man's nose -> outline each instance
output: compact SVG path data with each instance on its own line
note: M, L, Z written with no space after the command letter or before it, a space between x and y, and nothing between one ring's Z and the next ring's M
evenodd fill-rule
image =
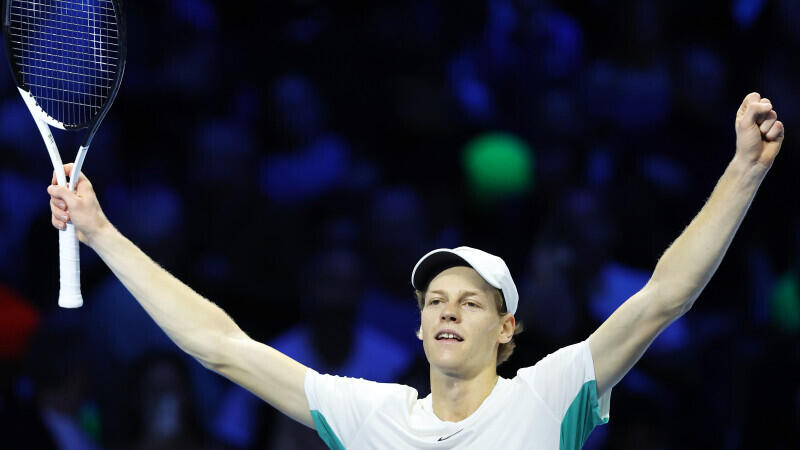
M442 321L458 321L459 319L458 311L456 307L448 306L443 309L441 317Z

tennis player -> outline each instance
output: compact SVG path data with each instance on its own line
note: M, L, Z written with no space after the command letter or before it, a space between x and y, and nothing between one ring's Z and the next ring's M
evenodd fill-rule
M471 247L435 250L422 257L411 274L421 310L421 323L418 334L430 365L431 394L421 400L411 387L320 374L271 348L248 337L225 312L162 269L114 228L104 215L88 179L81 173L76 193L54 184L49 187L53 225L61 230L69 220L77 227L80 240L94 249L161 328L180 347L206 367L247 388L286 415L314 429L331 448L372 449L442 448L579 449L595 426L608 421L610 390L632 368L659 333L689 310L717 268L760 185L778 153L784 137L784 128L769 100L754 92L746 96L735 117L736 151L705 206L659 260L648 283L624 303L585 341L560 349L508 380L497 376L496 366L509 355L516 326L514 315L520 299L509 271L502 259Z

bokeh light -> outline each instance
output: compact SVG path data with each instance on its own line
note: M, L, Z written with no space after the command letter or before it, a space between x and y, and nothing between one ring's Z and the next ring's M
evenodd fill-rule
M771 300L771 313L774 326L781 331L794 334L800 332L800 288L797 275L793 270L783 275L777 282L774 288Z
M463 149L462 160L467 180L471 192L478 201L486 201L523 194L529 191L534 183L534 172L535 162L533 150L520 138L510 133L498 132L492 132L480 135L468 142Z

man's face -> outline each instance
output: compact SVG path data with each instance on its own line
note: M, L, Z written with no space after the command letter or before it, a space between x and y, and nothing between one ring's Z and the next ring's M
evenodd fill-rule
M437 275L430 283L426 292L425 301L421 314L421 324L420 335L426 356L432 367L449 375L469 377L476 374L488 366L496 367L497 345L508 342L513 335L513 316L500 317L494 295L495 291L472 267L451 267Z

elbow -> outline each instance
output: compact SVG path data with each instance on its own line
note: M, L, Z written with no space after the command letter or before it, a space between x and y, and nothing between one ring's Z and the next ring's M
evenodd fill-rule
M216 333L206 342L205 351L202 358L197 358L200 363L206 368L218 373L223 374L226 369L240 362L236 360L235 355L238 349L252 340L249 336L238 328L229 332Z
M225 342L226 336L216 333L203 333L202 335L194 337L183 342L176 341L177 345L196 360L204 367L211 370L216 371L227 364L226 358Z
M672 306L669 312L672 316L674 321L686 314L692 307L694 303L694 300L690 300L688 301L678 302L676 305Z
M659 311L664 315L670 317L670 322L679 318L688 312L691 308L699 295L699 290L691 283L662 283L655 280L651 279L645 288L651 292L653 298L658 305Z
M214 372L219 372L223 366L223 365L218 362L204 359L196 358L197 361L205 368Z
M197 355L192 355L203 367L212 371L219 373L226 367L227 367L231 364L226 360L224 352L217 349L211 349Z

